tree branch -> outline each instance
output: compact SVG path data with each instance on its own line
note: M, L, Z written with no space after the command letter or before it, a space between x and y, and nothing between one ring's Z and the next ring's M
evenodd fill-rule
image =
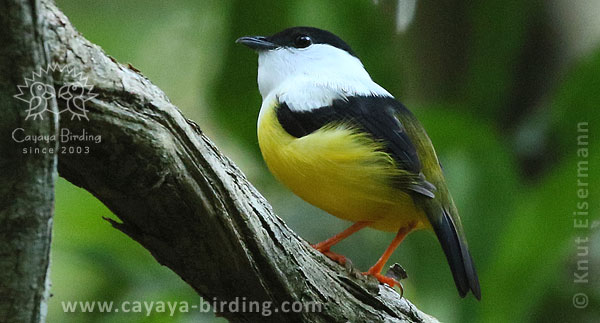
M88 190L110 208L122 222L110 220L113 225L148 249L159 262L173 270L202 296L209 300L232 301L244 297L248 300L272 302L274 308L286 302L300 301L304 304L316 303L317 311L305 311L301 313L275 313L269 318L275 321L336 322L389 321L427 322L436 320L421 312L391 289L361 275L354 270L342 268L317 252L290 230L273 212L268 203L229 159L222 155L194 123L186 119L161 90L132 67L121 65L75 31L65 16L50 1L43 1L47 32L46 44L53 63L70 66L84 73L97 96L86 103L88 121L73 119L61 114L60 131L101 137L101 143L74 141L62 142L64 148L89 146L89 153L59 155L59 173L69 181ZM220 314L233 321L248 322L257 320L261 313L241 313L224 309ZM72 74L57 72L55 76L55 89L74 81ZM61 108L66 103L59 100Z
M52 99L47 100L47 113L45 119L28 118L27 109L32 106L25 101L34 99L27 92L22 101L13 98L17 91L17 86L47 65L48 60L44 46L44 30L40 14L40 1L2 0L0 5L0 110L2 114L0 121L0 146L3 150L0 154L0 322L44 322L47 310L49 256L54 202L54 183L57 175L56 168L56 153L48 150L57 149L57 143L44 141L20 143L14 140L12 134L17 129L22 129L25 134L40 136L55 136L58 126L58 119L56 115L56 101ZM37 79L44 84L52 84L52 78L48 75L42 75ZM23 150L29 148L47 151L42 154L32 154Z

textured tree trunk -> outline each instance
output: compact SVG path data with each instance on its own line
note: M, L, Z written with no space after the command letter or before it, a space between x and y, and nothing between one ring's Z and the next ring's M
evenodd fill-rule
M56 149L56 141L16 142L13 138L13 132L17 129L24 129L17 134L42 135L49 136L57 133L56 101L51 98L46 101L48 111L43 114L43 119L27 117L28 100L33 99L27 92L21 101L13 97L18 92L17 85L25 83L25 78L31 78L33 72L38 72L47 65L48 59L44 46L44 26L40 1L1 0L0 5L0 173L0 322L43 322L47 311L49 257L54 199L54 184L56 177L57 159L55 151L51 152L47 149ZM38 80L45 84L53 85L52 77L42 75ZM33 154L23 151L28 148L39 149L40 153Z
M232 321L241 322L269 321L340 322L402 321L415 322L430 322L436 320L423 313L391 289L363 276L354 269L342 267L326 258L293 233L272 211L271 207L230 160L222 155L196 124L186 119L161 90L132 67L121 65L75 31L65 16L49 1L42 1L41 15L45 28L45 45L52 63L70 68L53 72L55 90L78 80L71 71L81 72L93 89L84 92L85 110L83 119L61 116L61 134L65 129L88 139L63 142L61 148L79 153L59 155L59 173L69 181L88 190L112 210L121 221L109 220L115 227L131 237L151 252L157 261L173 270L208 301L234 301L270 302L273 311L269 317L263 317L260 312L244 312L224 308L215 310ZM297 313L286 313L281 310L293 302L303 303L306 309ZM58 100L59 109L67 107L67 102Z

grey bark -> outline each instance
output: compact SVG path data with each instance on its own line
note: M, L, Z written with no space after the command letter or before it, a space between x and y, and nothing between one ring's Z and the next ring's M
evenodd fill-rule
M46 67L48 60L44 46L44 27L40 9L41 5L39 1L1 0L0 8L0 147L2 147L0 155L0 322L44 322L47 309L49 255L54 198L54 184L57 174L57 162L56 153L47 152L38 154L24 153L23 148L45 149L56 148L57 143L50 141L16 143L12 138L12 132L19 127L30 135L52 135L56 133L58 122L56 114L56 102L52 99L47 100L49 110L45 114L43 120L30 118L26 120L28 104L12 97L18 93L17 84L24 84L24 78L32 78L32 73ZM42 76L38 79L46 84L53 84L50 76Z
M84 38L73 28L66 17L49 1L42 1L41 14L45 22L46 34L45 43L51 62L82 72L96 97L88 96L86 117L90 120L60 117L61 134L66 128L70 133L101 137L101 141L70 141L61 143L63 150L89 147L89 152L59 154L59 175L89 191L111 209L120 221L109 220L113 225L149 250L158 262L170 268L207 300L232 301L244 298L249 301L272 302L272 310L287 302L299 301L305 304L315 304L314 309L297 313L274 312L268 317L262 317L260 313L237 312L226 308L215 310L233 322L268 321L349 322L430 322L436 320L423 313L391 289L363 276L354 269L342 267L323 256L291 231L273 212L268 203L229 159L222 155L196 124L186 119L163 92L133 67L120 64ZM54 88L77 81L71 72L57 71L54 75ZM67 104L59 99L58 104L61 109Z

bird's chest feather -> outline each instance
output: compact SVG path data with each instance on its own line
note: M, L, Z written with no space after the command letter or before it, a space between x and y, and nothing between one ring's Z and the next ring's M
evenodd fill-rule
M365 134L356 131L350 125L340 124L332 124L305 136L297 138L287 133L278 121L276 114L277 106L273 105L262 107L258 125L258 139L263 157L274 176L304 200L338 217L352 221L380 221L379 229L393 231L405 221L411 221L421 217L421 212L415 208L409 195L393 186L391 179L401 172L395 165L393 159L381 149L381 144L375 141Z

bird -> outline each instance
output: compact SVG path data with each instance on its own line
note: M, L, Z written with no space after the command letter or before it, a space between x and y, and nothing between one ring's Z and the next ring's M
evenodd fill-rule
M409 233L422 229L434 231L444 252L460 296L464 298L470 291L479 301L481 297L480 284L456 206L448 190L443 171L431 141L422 125L410 111L384 88L375 83L352 48L338 36L323 29L302 26L289 28L269 36L243 36L235 41L258 52L258 69L257 82L262 101L257 124L258 143L264 160L272 174L294 193L307 202L337 217L354 223L350 227L329 239L311 246L342 265L347 261L344 256L331 251L332 246L365 227L397 234L379 259L365 274L375 277L382 284L402 287L394 278L383 275L381 271L394 251Z
M27 112L26 120L32 117L34 121L38 117L43 120L43 113L48 111L48 101L52 99L55 95L55 91L53 86L37 81L30 85L30 89L31 99L28 101L29 105Z
M75 118L78 120L84 119L89 120L86 113L88 111L85 107L85 102L90 99L85 97L86 91L85 87L79 82L77 83L72 83L63 85L59 90L58 98L59 98L65 101L65 107L60 113L67 111L71 112L71 121Z

